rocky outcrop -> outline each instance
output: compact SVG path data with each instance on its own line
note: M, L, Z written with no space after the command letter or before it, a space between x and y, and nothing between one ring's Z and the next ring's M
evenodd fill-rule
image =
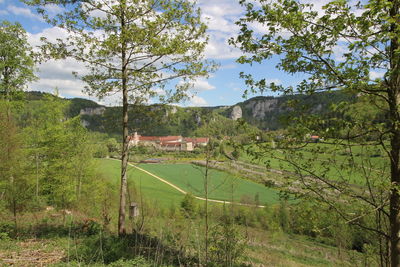
M90 125L91 124L87 121L82 119L81 122L82 126L85 126L83 127L88 128Z
M95 108L89 108L81 109L80 111L80 115L91 115L89 116L96 115L102 115L106 109L105 107L97 107Z
M233 120L237 120L242 118L242 110L240 106L237 105L233 107L230 117Z
M171 106L168 108L166 108L165 113L166 117L169 117L171 115L176 114L178 110L176 106Z
M269 112L273 110L278 107L278 99L266 99L262 100L251 101L246 105L246 109L250 109L252 112L252 117L254 118L261 119L265 117L267 112Z
M172 106L171 110L171 114L173 114L177 113L177 107L173 106Z
M200 114L195 113L197 114L193 115L195 116L195 121L197 125L201 125L202 120Z

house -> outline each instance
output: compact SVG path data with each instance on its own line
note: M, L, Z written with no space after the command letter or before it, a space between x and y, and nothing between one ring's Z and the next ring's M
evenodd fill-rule
M309 139L311 143L317 143L321 140L319 136L314 135L309 137L311 138Z
M168 151L193 151L195 147L204 146L208 144L210 138L185 138L181 136L142 136L135 132L130 138L129 145L132 146L142 145L147 146L152 146L158 149Z
M194 143L192 144L196 147L197 146L204 146L208 144L209 140L209 138L200 137L198 138L184 138L184 141L190 143L188 142Z

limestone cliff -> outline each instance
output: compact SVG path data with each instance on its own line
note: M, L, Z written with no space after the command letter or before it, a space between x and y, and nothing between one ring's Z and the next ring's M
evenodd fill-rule
M233 107L230 117L233 120L237 120L242 118L242 110L240 106L237 105Z

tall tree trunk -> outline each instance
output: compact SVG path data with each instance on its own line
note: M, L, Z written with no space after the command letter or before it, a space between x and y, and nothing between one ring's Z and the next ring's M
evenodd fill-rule
M120 198L118 230L119 236L122 236L126 234L125 220L126 214L126 205L127 183L127 177L128 155L129 157L128 148L129 143L128 136L128 97L127 84L126 53L126 45L124 32L125 24L125 17L124 13L125 5L125 1L121 1L121 32L122 40L121 49L122 69L121 67L122 75L122 82L123 104L123 118L122 123L123 131L123 140L121 160L121 175Z
M13 197L12 204L13 208L13 212L14 226L14 231L16 235L18 230L17 217L17 206L16 199L15 195L11 196ZM15 193L14 187L13 190Z
M398 162L399 164L399 140L400 142L399 135L393 138L392 143L397 143L396 147L392 148L391 155L392 153L391 166L391 180L392 186L390 194L390 233L391 255L391 267L400 266L400 245L399 241L400 225L400 196L398 191L398 187L400 184L400 176Z
M392 90L389 95L390 105L390 113L392 125L390 142L391 144L390 158L391 168L391 178L390 201L390 238L391 266L394 267L400 266L400 236L399 238L400 230L400 196L399 192L400 180L400 170L399 166L400 152L400 128L398 124L399 123L397 97L398 93L397 90Z
M209 248L209 220L208 207L209 187L209 173L210 153L210 147L208 143L207 145L206 158L206 162L204 180L205 200L205 265L207 266L209 262L209 257L208 252Z
M38 202L39 198L39 159L38 152L35 153L36 169L36 199Z
M395 22L391 24L390 30L393 36L390 45L390 72L388 88L389 112L391 127L391 136L390 140L391 146L390 156L391 164L391 184L392 186L390 192L390 239L391 267L400 266L400 196L399 192L400 180L400 170L399 166L400 150L400 128L399 103L400 70L399 43L398 36L399 28L398 21L400 2L399 0L392 0L392 5L390 11L390 17L394 19Z
M121 173L121 178L120 197L119 218L118 227L118 231L120 236L126 234L125 222L126 210L126 205L127 183L127 177L128 155L129 157L128 150L128 144L129 146L128 139L128 103L127 88L123 84L123 143L122 150Z

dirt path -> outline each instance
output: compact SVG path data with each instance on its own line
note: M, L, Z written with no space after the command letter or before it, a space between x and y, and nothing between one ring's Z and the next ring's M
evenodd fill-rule
M153 177L166 184L170 186L176 190L183 194L187 194L188 192L169 182L164 179L133 164L129 163L129 165ZM212 199L208 199L209 202L221 203L226 204L231 204L243 206L248 206L252 207L265 208L265 206L261 205L254 205L241 203L235 202L225 201ZM206 199L202 197L195 196L193 197L199 200L206 201Z

